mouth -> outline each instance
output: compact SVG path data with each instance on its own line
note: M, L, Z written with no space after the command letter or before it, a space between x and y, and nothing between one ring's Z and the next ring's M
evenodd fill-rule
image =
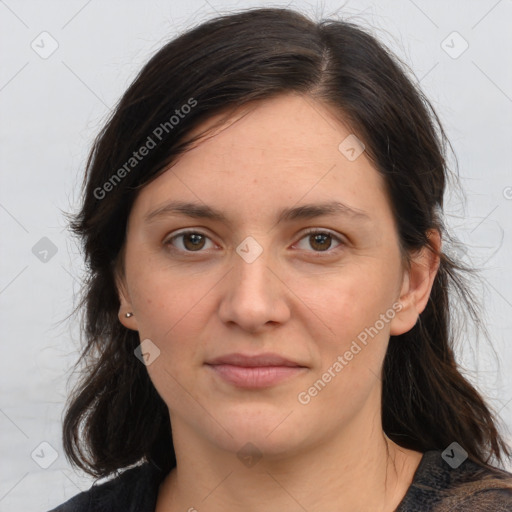
M272 386L305 372L307 367L277 354L271 354L268 353L256 355L232 354L221 356L204 364L213 371L215 375L224 381L238 387L252 389L264 388Z

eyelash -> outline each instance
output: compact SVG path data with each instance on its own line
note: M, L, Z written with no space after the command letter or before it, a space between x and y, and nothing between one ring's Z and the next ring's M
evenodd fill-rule
M323 230L315 228L309 228L302 236L299 240L300 241L312 234L321 234L328 235L334 240L339 242L339 245L333 249L328 249L324 251L309 251L315 254L321 255L325 254L329 255L337 251L341 247L345 244L343 240L338 236L328 230ZM204 252L206 252L202 250L196 251L191 251L178 249L172 245L172 241L180 237L190 234L197 234L205 237L210 240L210 237L201 231L189 229L181 232L167 239L164 243L164 245L168 246L177 251L183 253L191 254Z

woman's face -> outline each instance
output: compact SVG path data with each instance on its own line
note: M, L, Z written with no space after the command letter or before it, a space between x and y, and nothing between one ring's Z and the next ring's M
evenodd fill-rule
M120 288L122 303L120 318L124 325L139 332L147 358L149 376L168 407L175 437L187 432L195 438L235 452L249 442L269 455L305 449L380 415L380 373L390 335L408 331L415 322L406 320L398 302L406 286L394 221L382 178L348 131L321 104L308 97L286 95L254 105L254 109L182 156L172 167L140 191L131 212L127 230L124 285ZM291 361L296 367L232 371L234 366L206 364L216 358L236 353L250 356L272 353ZM172 209L173 202L194 204L196 215ZM201 126L201 130L218 120L217 116ZM135 316L124 319L124 312L131 311ZM217 211L223 219L206 214ZM332 208L318 214L328 203Z

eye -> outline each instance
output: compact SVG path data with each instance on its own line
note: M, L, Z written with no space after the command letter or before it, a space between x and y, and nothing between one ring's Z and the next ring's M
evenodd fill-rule
M207 235L199 231L193 230L187 230L174 235L166 240L164 244L180 251L185 252L202 252L208 241L212 242ZM338 247L343 245L343 241L337 236L328 231L315 229L309 229L299 241L307 240L315 252L332 252ZM333 239L339 243L334 249L331 248ZM179 244L174 243L176 240L180 240ZM308 250L303 247L298 248Z
M313 252L332 252L339 246L343 245L343 241L337 236L328 231L321 230L315 229L311 229L305 232L305 236L301 237L301 241L306 239L308 244L316 250ZM340 244L331 250L332 240L337 240Z
M204 248L206 244L206 240L210 239L204 234L198 231L192 230L188 230L177 234L167 239L164 244L185 252L200 252ZM181 243L178 245L182 246L177 248L173 241L182 239Z

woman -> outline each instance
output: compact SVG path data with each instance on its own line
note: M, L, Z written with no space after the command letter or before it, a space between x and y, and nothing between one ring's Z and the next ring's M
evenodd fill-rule
M486 403L458 370L452 348L450 288L470 295L461 276L464 269L441 249L447 235L441 214L446 180L445 135L429 104L382 45L358 27L338 20L316 23L287 9L255 9L211 20L171 41L148 62L124 96L96 141L89 159L82 207L72 226L82 239L90 274L84 297L87 371L70 401L64 423L64 445L69 460L95 477L115 476L66 502L54 511L116 510L145 512L262 510L383 511L512 510L512 475L487 464L510 455ZM474 313L473 301L467 299L468 312Z

